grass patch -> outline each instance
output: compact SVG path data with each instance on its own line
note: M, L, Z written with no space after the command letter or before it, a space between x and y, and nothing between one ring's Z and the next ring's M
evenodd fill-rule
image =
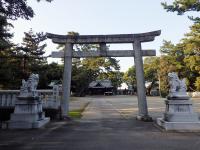
M83 108L75 110L69 111L69 117L77 119L80 119L82 117L82 113L89 104L89 102L87 102L83 107Z
M74 118L81 118L82 117L82 113L81 110L74 110L69 112L69 117Z

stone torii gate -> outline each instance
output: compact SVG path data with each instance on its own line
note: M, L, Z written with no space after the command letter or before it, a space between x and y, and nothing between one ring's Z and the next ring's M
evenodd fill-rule
M137 34L126 34L104 35L59 35L47 33L47 37L51 39L53 43L60 44L65 44L64 52L52 52L52 58L64 58L64 64L63 87L63 93L61 107L62 118L68 117L69 105L70 92L71 82L72 62L72 58L91 57L134 57L134 60L136 68L137 91L138 101L138 110L139 108L137 119L147 121L151 120L151 118L148 114L148 110L146 98L145 82L144 77L143 63L142 56L156 56L156 50L142 50L141 45L142 42L147 42L154 41L155 37L161 35L161 30L156 31ZM133 50L106 50L106 43L133 43ZM85 52L81 51L73 51L73 44L100 44L100 49L96 51L89 51Z

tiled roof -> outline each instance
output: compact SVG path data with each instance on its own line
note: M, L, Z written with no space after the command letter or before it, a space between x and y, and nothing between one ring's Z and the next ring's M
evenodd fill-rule
M111 81L109 80L95 80L97 81L93 81L89 84L89 88L101 87L105 88L109 88L113 87Z

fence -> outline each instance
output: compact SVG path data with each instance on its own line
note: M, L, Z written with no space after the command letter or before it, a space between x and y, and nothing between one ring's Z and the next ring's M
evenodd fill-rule
M61 95L61 91L59 87L60 86L53 86L53 89L51 90L37 90L40 98L41 98L43 104L43 108L54 109L59 109L60 105ZM6 108L7 107L13 107L15 106L15 102L20 92L20 90L0 90L0 107Z

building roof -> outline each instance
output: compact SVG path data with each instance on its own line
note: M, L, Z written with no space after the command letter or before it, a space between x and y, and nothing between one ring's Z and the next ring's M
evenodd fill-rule
M62 81L60 80L52 80L50 84L47 86L52 87L55 85L61 85L62 87Z
M93 81L89 84L89 88L113 88L112 84L110 80L95 80L97 81Z

